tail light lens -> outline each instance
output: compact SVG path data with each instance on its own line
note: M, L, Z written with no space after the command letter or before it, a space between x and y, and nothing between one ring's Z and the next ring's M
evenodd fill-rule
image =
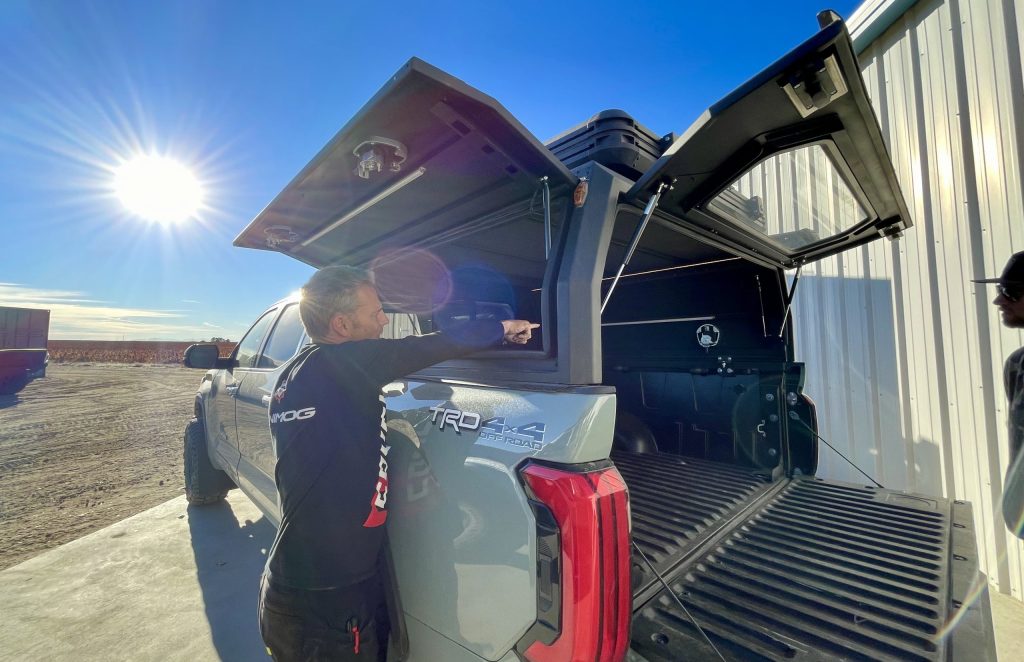
M530 463L520 472L531 498L543 506L534 511L549 511L557 525L558 536L545 536L539 569L539 584L546 585L541 594L558 596L555 618L538 619L549 629L552 621L558 624L553 636L538 636L537 626L526 635L524 657L532 662L557 662L584 660L616 662L624 658L629 642L632 599L630 579L630 525L627 487L617 469L612 464L575 471ZM551 592L549 584L552 578L559 584ZM551 557L551 540L559 547ZM555 558L559 567L549 567Z

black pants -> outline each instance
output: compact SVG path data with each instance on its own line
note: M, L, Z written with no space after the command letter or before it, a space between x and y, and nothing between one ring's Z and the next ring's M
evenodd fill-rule
M386 654L386 611L383 602L379 579L375 577L359 584L325 590L302 590L273 584L264 577L261 583L259 606L259 617L261 634L268 651L276 662L348 661L371 662L384 661Z

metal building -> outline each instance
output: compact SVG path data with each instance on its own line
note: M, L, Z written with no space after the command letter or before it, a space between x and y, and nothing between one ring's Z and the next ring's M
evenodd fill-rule
M806 392L818 402L822 436L886 487L972 502L983 567L994 589L1024 600L1024 543L1006 532L998 507L1008 459L1005 401L1002 379L1003 359L1024 343L1024 333L1004 328L992 304L994 287L970 283L971 279L998 275L1011 252L1024 250L1024 81L1023 72L1024 0L866 0L848 21L863 68L863 74L915 224L899 242L878 242L804 268L794 305L798 356L810 366ZM818 475L859 483L866 480L833 451L822 445Z

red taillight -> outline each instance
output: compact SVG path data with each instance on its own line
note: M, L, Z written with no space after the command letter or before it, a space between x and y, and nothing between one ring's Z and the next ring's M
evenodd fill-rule
M532 662L559 662L583 660L618 662L624 658L628 647L632 600L630 580L630 542L628 492L622 477L613 466L585 472L573 472L531 463L521 473L534 498L551 510L558 525L560 537L561 622L559 635L548 646L537 640L526 649L525 657Z

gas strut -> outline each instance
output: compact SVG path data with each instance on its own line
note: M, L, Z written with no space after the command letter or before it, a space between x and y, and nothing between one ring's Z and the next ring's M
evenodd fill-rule
M548 176L543 176L540 181L542 182L543 190L542 200L544 216L545 244L545 259L548 260L551 248L551 209L549 179Z
M803 264L797 265L797 267L792 284L786 299L786 304L778 337L782 338L784 334L786 324L789 317L792 305L795 295L795 290L799 280Z
M640 239L652 215L667 184L663 182L659 184L657 190L648 202L643 212L643 216L634 233L630 245L602 303L600 311L603 313L611 297L614 290L622 275L624 270L636 249Z

